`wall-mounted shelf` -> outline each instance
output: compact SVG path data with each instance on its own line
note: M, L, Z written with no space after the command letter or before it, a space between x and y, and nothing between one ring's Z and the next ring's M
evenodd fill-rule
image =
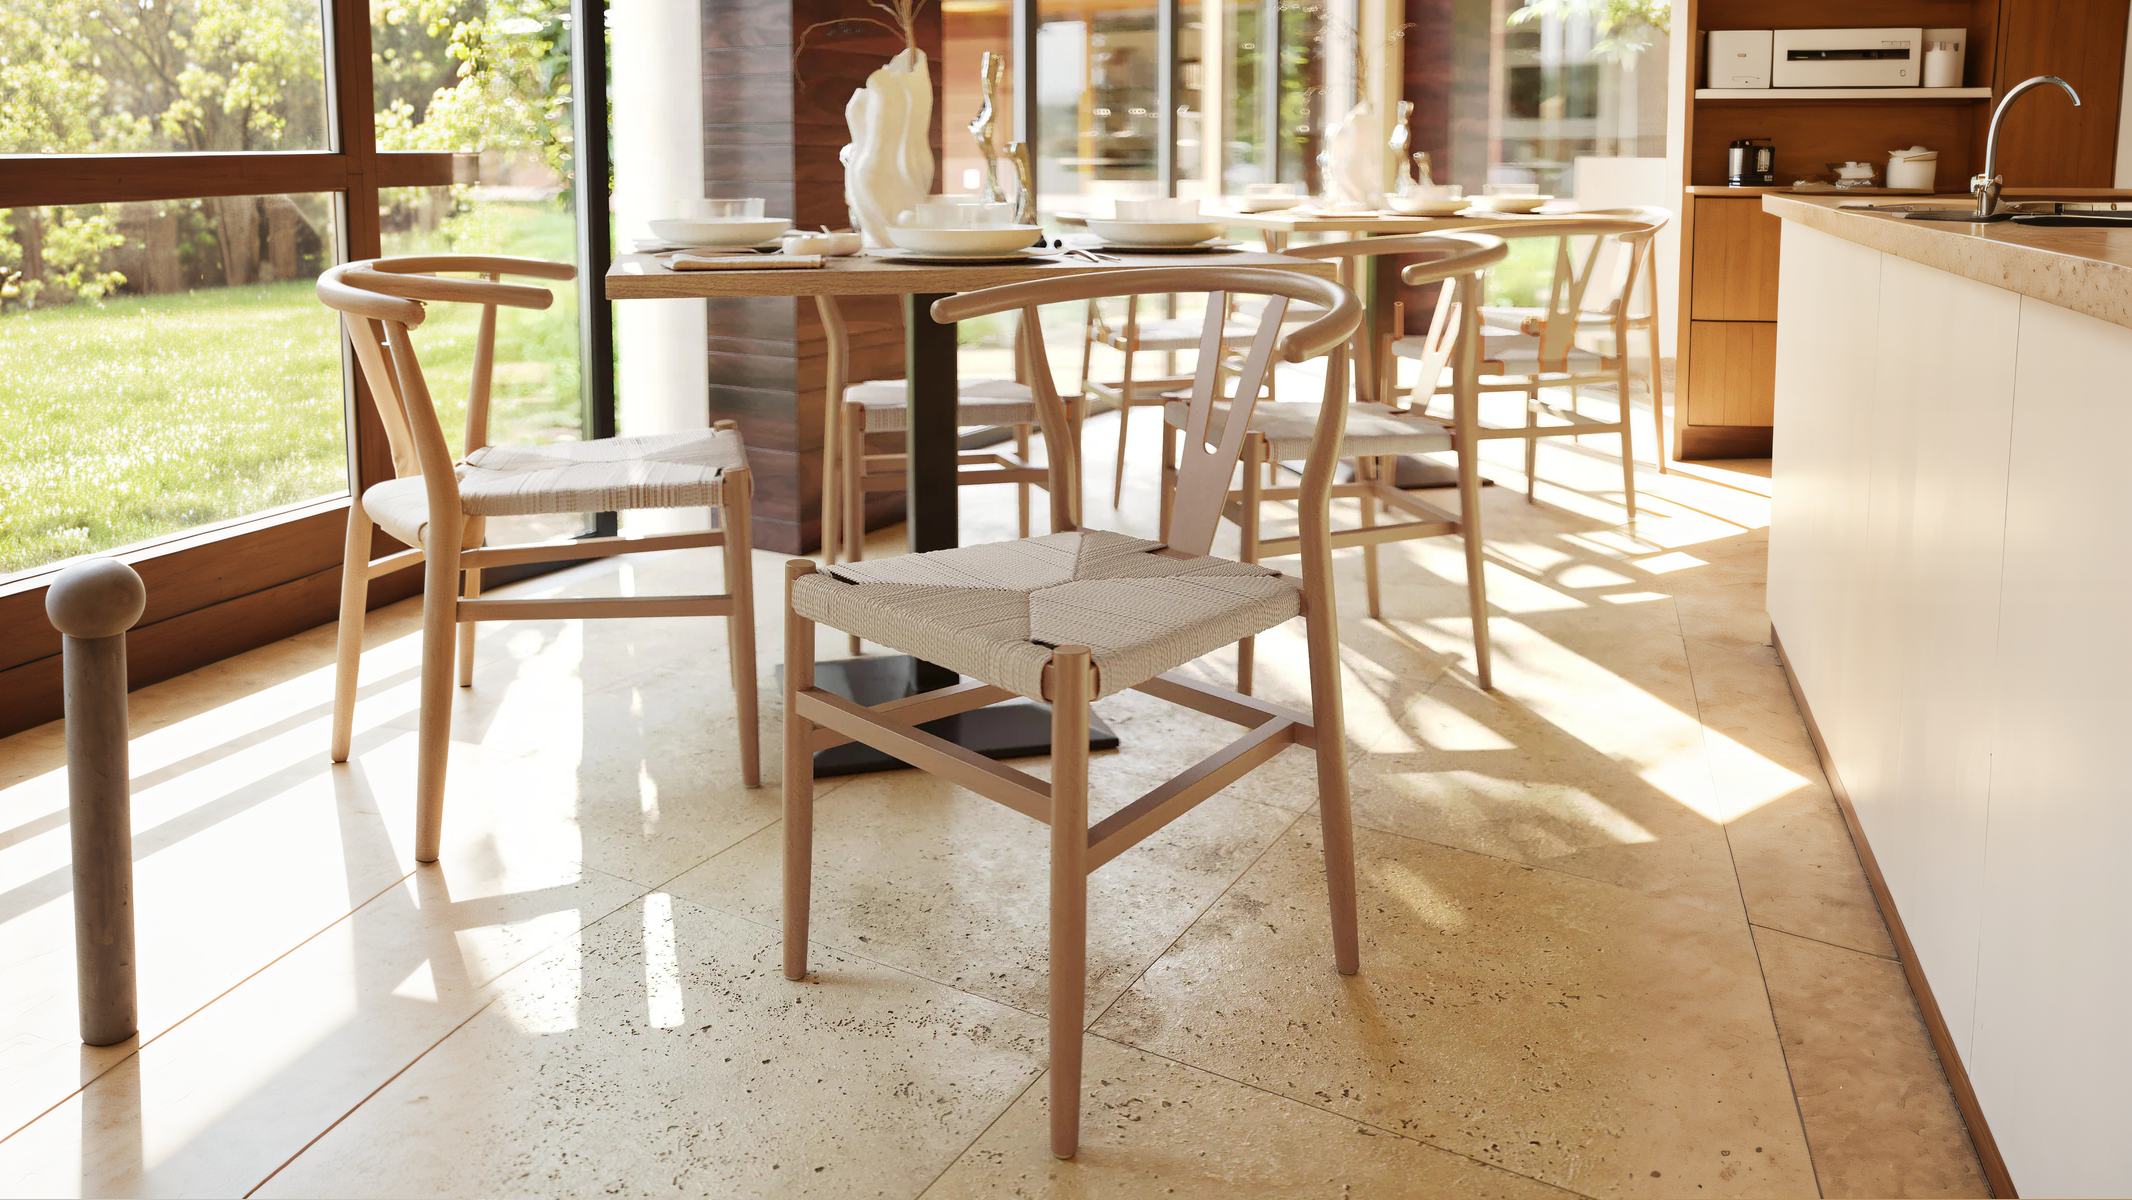
M1923 87L1872 87L1868 88L1747 88L1732 89L1700 88L1693 93L1697 100L1772 102L1796 100L1859 100L1948 101L1987 100L1994 95L1990 87L1927 88Z

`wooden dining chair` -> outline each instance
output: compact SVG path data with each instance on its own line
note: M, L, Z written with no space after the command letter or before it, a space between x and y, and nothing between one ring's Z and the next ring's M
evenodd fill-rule
M906 432L909 424L908 386L901 378L849 382L850 335L840 304L834 296L819 296L816 301L827 345L822 521L822 550L826 561L861 561L864 555L866 498L869 493L906 490L905 455L868 452L866 442L869 435ZM1017 489L1018 531L1023 538L1031 534L1030 487L1048 487L1049 471L1030 463L1031 433L1037 422L1037 406L1028 384L1016 380L980 379L958 382L957 422L960 427L1005 427L1015 444L1013 454L981 449L959 452L958 486L1014 483ZM1079 438L1080 396L1064 396L1073 437ZM1023 334L1018 321L1015 339L1018 359Z
M1548 238L1556 242L1555 264L1544 304L1535 312L1493 311L1503 325L1488 324L1481 331L1482 393L1515 392L1525 395L1523 424L1511 426L1480 424L1479 440L1523 440L1528 502L1536 499L1537 445L1542 438L1614 433L1620 437L1624 503L1630 520L1637 514L1633 446L1629 300L1649 259L1651 241L1666 214L1657 209L1658 218L1574 214L1489 225L1488 234L1505 239ZM1603 420L1577 408L1575 388L1590 384L1613 385L1619 402L1615 417ZM1442 388L1441 379L1425 370L1414 385L1413 396L1423 409ZM1425 339L1408 337L1393 342L1392 352L1400 357L1425 360L1430 351ZM1546 389L1570 388L1571 404L1564 405L1545 398ZM1601 329L1608 335L1602 350L1586 349ZM1658 461L1664 461L1662 431Z
M1452 417L1441 421L1416 408L1341 400L1349 409L1340 456L1352 464L1352 480L1334 485L1331 495L1358 501L1359 525L1330 532L1332 549L1360 547L1364 558L1367 610L1372 619L1382 619L1379 547L1391 541L1457 535L1464 543L1477 679L1483 689L1493 687L1480 527L1480 483L1477 466L1480 324L1471 315L1480 305L1482 272L1508 255L1505 242L1483 234L1384 237L1324 243L1288 251L1292 256L1340 261L1351 278L1356 260L1373 256L1421 257L1430 260L1407 267L1406 282L1416 285L1445 281L1426 341L1430 354L1423 371L1454 370ZM1319 402L1261 402L1252 409L1243 446L1240 483L1227 493L1221 513L1239 528L1241 561L1253 563L1301 552L1299 536L1264 537L1264 505L1299 502L1302 489L1267 485L1265 466L1303 458L1319 418ZM1398 456L1447 451L1457 454L1458 512L1448 513L1396 485ZM1237 690L1247 694L1253 689L1254 638L1238 644ZM1166 458L1163 467L1165 537L1172 493L1181 481L1177 468ZM1184 403L1172 403L1164 414L1170 427L1182 428L1190 416ZM1379 525L1379 506L1406 519ZM1335 354L1354 354L1354 340Z
M449 254L375 259L334 266L318 279L316 295L339 314L390 447L394 477L351 495L342 577L331 754L334 763L348 759L369 581L419 563L425 570L418 743L416 859L433 863L440 848L456 640L457 682L471 687L474 631L478 621L725 615L744 785L760 785L750 553L751 478L742 439L729 421L704 431L535 445L489 444L488 421L498 307L546 309L554 298L547 287L501 282L505 275L564 281L576 275L570 264L501 256ZM481 573L485 568L695 547L723 547L726 592L720 594L613 598L481 599ZM478 304L481 312L469 385L464 456L453 459L411 336L437 302ZM487 521L493 517L703 506L717 510L717 529L654 536L578 538L502 546L487 545ZM413 548L372 560L373 529L379 528Z
M1053 1154L1070 1158L1077 1149L1086 977L1087 876L1292 744L1315 750L1336 966L1345 975L1358 969L1353 853L1327 511L1346 414L1343 358L1329 361L1324 405L1307 451L1300 489L1302 579L1209 555L1227 485L1241 453L1253 399L1274 358L1301 362L1341 344L1360 321L1359 301L1330 280L1263 268L1179 267L1090 273L991 288L935 301L932 316L943 323L1018 310L1033 329L1038 304L1167 291L1208 293L1172 535L1160 543L1080 527L1069 502L1073 446L1040 338L1025 340L1026 368L1050 448L1052 535L822 568L805 559L788 563L786 616L783 969L795 981L806 975L815 751L857 740L1050 826L1050 1135ZM1129 688L1244 726L1245 736L1091 826L1088 813L1089 703ZM958 685L867 708L814 686L814 647L818 621L961 673ZM1312 708L1305 713L1188 679L1175 668L1300 615L1305 621ZM1050 781L998 763L921 729L921 723L1017 696L1049 702L1052 714ZM1266 295L1273 318L1260 325L1239 371L1238 400L1225 412L1215 402L1222 317L1229 294ZM1308 326L1283 330L1277 316L1289 300L1319 304L1327 313Z

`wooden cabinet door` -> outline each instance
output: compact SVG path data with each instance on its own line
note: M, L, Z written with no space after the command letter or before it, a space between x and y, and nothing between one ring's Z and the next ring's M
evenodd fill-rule
M1769 427L1773 425L1777 325L1770 321L1691 321L1690 372L1687 391L1689 425Z
M1781 220L1763 211L1759 197L1698 197L1695 201L1692 258L1692 321L1776 321Z

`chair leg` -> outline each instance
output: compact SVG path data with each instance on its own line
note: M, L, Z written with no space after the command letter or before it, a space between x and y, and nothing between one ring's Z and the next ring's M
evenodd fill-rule
M1492 668L1484 569L1484 544L1480 517L1481 488L1477 462L1471 445L1461 445L1458 450L1458 478L1460 535L1464 544L1477 680L1483 690L1492 690Z
M863 560L863 545L866 533L864 476L866 451L863 407L847 404L844 423L845 502L846 562L856 563ZM856 634L848 637L848 651L855 656L862 652L862 641Z
M1130 413L1133 406L1130 400L1131 370L1128 365L1120 394L1118 450L1114 473L1114 485L1113 504L1114 509L1122 505L1122 490L1129 426Z
M756 641L752 586L752 475L749 470L726 471L722 481L721 526L725 533L724 566L726 589L733 603L727 619L729 648L728 654L735 696L743 786L750 789L761 786Z
M1052 731L1049 1041L1050 1063L1050 1136L1052 1153L1063 1160L1077 1153L1086 992L1087 801L1090 650L1083 646L1060 646L1052 654Z
M332 762L346 762L351 752L353 707L356 697L367 605L368 573L373 526L357 495L351 499L345 542L336 655L336 668L330 756Z
M1339 651L1329 552L1314 564L1306 560L1304 577L1307 637L1321 825L1336 966L1339 974L1352 975L1360 968L1353 838L1341 687Z
M782 909L783 974L790 980L802 980L807 972L808 925L811 878L813 795L813 760L809 745L815 725L797 714L797 694L815 685L815 623L795 613L790 599L795 581L817 569L811 561L796 559L787 561L784 626L785 654L783 746L783 864Z
M1245 434L1242 473L1243 478L1241 512L1239 561L1256 564L1259 554L1259 542L1262 466L1267 454L1267 444L1262 434L1253 432ZM1252 693L1255 660L1255 637L1246 637L1238 642L1237 691L1247 695Z
M1368 614L1373 619L1382 620L1378 546L1375 542L1363 545L1365 573L1365 582ZM1355 459L1355 472L1358 481L1372 488L1388 475L1387 459L1375 456ZM1360 497L1360 526L1365 529L1374 528L1377 522L1377 500L1373 492L1365 490Z
M459 528L455 521L432 521L427 527L418 728L416 860L423 863L436 862L441 847L441 826L452 717L453 652L460 570Z
M1627 356L1623 355L1619 361L1617 376L1617 386L1620 402L1618 417L1625 503L1628 519L1633 521L1636 515L1636 502L1634 472L1635 463L1633 445L1631 416L1633 411L1629 387L1630 379Z
M1017 483L1018 523L1019 538L1028 539L1031 535L1031 484ZM1026 465L1029 461L1031 452L1031 433L1029 425L1016 425L1013 429L1017 460Z
M457 685L462 688L471 688L477 623L470 620L459 622L457 634ZM485 544L485 518L476 516L467 519L462 545L477 548ZM478 598L481 594L481 568L467 568L462 573L462 597L469 599Z
M1536 431L1538 427L1536 407L1538 400L1538 389L1528 392L1526 412L1525 459L1525 473L1527 477L1527 503L1536 503L1536 464L1538 437Z

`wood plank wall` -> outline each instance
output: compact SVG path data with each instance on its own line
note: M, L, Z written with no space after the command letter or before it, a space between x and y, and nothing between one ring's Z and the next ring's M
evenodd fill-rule
M853 15L847 0L795 0L767 5L759 0L702 0L705 196L764 196L768 215L791 215L796 227L848 226L838 153L849 140L843 106L871 72L902 48L899 38L878 27L846 23L813 29L795 60L793 42L808 27ZM813 303L782 299L737 299L709 302L709 416L739 421L756 481L755 543L785 554L809 552L818 545L826 347ZM902 377L901 303L893 298L863 298L843 302L853 339L853 380ZM935 97L941 96L942 30L938 4L920 11L917 41L932 65ZM884 493L869 510L875 522L900 520L901 495ZM937 103L930 138L938 161L942 134Z

